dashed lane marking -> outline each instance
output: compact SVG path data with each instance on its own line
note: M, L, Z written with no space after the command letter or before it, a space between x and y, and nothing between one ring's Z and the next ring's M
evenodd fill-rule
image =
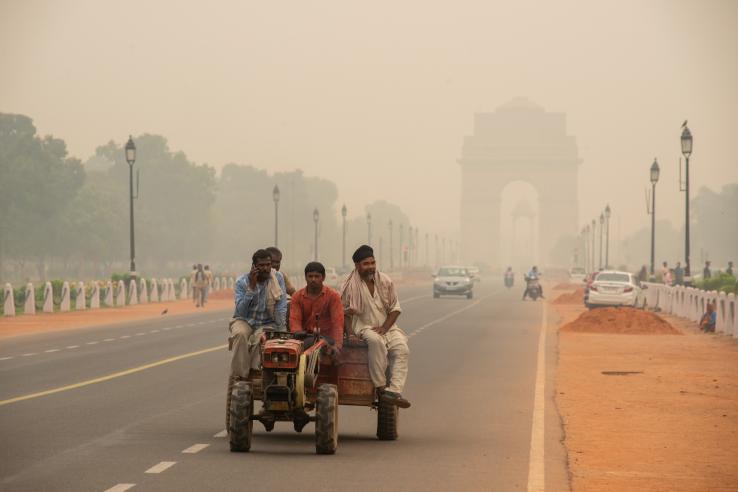
M213 437L218 438L223 438L227 436L227 430L222 430L214 435Z
M153 329L155 330L152 330L148 333L157 333L161 330L157 329Z
M136 333L135 336L143 336L147 334L143 332L138 332L140 333Z
M7 357L2 357L1 356L0 361L13 359L15 357L11 356L5 356Z
M111 342L117 340L113 338L108 338L103 340L105 342Z
M71 346L67 346L66 349L74 349L79 348L79 345L69 345Z
M124 492L134 487L137 484L125 483L120 483L110 488L103 492Z
M54 348L54 349L45 350L44 353L52 353L60 351L60 349L58 349Z
M529 468L527 490L531 492L544 492L545 484L544 440L545 430L545 382L546 378L545 371L545 346L547 326L547 304L543 302L541 327L539 336L535 387L529 461Z
M38 355L38 353L34 352L30 352L32 353L28 353L22 354L22 357L28 357Z
M460 313L475 307L484 300L488 298L493 296L495 294L490 294L466 306L465 307L449 313L435 320L425 324L412 331L408 336L409 339L416 335L421 333L428 328L444 321Z
M176 462L163 461L152 467L148 469L145 473L152 474L156 474L161 473L176 464Z
M0 406L49 395L91 385L107 381L132 374L180 360L216 351L225 349L228 345L226 344L216 346L172 357L100 377L61 387L35 393L20 396L0 401Z
M201 444L196 444L189 447L183 450L182 453L187 454L194 454L208 447L209 445L210 444L205 444L199 443Z
M86 342L86 345L94 345L100 343L97 341L93 341L89 342Z
M119 337L121 339L127 339L132 337L129 335L124 335Z
M168 331L172 329L172 327L165 327L161 330L166 331Z

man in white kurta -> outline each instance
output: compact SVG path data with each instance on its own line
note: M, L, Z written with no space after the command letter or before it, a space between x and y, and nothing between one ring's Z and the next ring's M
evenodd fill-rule
M396 321L402 311L391 280L387 275L376 271L376 265L371 248L363 245L354 255L356 269L351 274L342 288L342 298L347 315L351 316L351 328L355 335L367 342L369 350L369 369L372 382L379 392L383 401L406 409L411 404L401 396L407 378L409 351L406 334L397 326Z

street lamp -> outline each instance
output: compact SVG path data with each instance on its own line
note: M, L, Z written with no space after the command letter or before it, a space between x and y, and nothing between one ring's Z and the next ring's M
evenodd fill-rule
M315 226L315 230L314 232L315 236L314 241L314 261L318 261L318 230L319 216L319 212L317 208L315 208L313 214L313 218Z
M609 222L611 215L611 207L607 203L604 213L606 221L606 228L605 251L605 269L610 268L609 263Z
M278 247L278 203L280 199L280 191L278 185L275 184L273 191L274 210L274 215L275 219L274 220L275 227L274 238L275 236L274 243L275 247Z
M651 204L650 213L652 217L651 226L651 246L650 269L651 275L654 275L655 271L655 186L659 179L660 170L656 157L650 169L650 180L652 185L651 196Z
M681 149L682 153L685 157L685 232L685 277L691 277L690 252L690 224L689 201L689 161L692 151L693 140L692 135L685 122L681 136Z
M602 212L599 218L600 230L599 255L599 259L598 263L601 270L603 267L602 259L603 235L604 215Z
M342 222L342 265L345 269L346 265L346 261L345 259L346 253L346 223L347 209L345 204L341 208Z
M372 218L371 213L367 212L367 218L368 238L367 245L371 246L372 242L372 231L371 227L372 223Z
M587 228L586 226L582 228L580 235L580 240L582 244L583 252L583 261L585 270L588 266L588 251L586 237Z
M134 223L134 215L133 200L138 197L133 194L133 168L136 158L136 148L131 136L129 134L129 139L125 146L125 157L129 167L130 215L130 274L132 279L137 277L135 261L135 246Z
M595 269L595 259L596 237L596 220L593 219L591 223L592 241L592 245L591 252L592 250L591 258L592 270L594 273Z
M394 270L393 255L393 224L392 219L389 219L388 223L389 229L389 237L390 245L389 243L390 261L390 270Z

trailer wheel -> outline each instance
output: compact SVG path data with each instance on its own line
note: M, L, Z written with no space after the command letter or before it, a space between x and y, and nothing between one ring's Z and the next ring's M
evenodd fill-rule
M379 440L397 440L398 434L399 408L395 405L389 403L383 402L380 400L378 408L377 427L377 436Z
M250 382L239 380L233 382L229 410L229 425L228 430L230 441L230 450L233 452L247 452L250 450L253 425L251 418L253 414L253 392Z
M318 389L316 399L316 418L315 427L316 449L316 454L334 454L337 448L338 442L338 393L336 385L328 384L321 384Z

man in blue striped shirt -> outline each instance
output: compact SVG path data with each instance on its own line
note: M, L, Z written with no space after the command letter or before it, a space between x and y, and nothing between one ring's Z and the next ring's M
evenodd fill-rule
M231 366L231 376L247 379L251 369L260 370L260 341L264 328L286 330L286 321L287 299L284 279L281 273L271 268L271 257L268 251L261 249L252 255L252 268L250 272L239 277L235 285L235 312L229 326L229 349L233 351Z

